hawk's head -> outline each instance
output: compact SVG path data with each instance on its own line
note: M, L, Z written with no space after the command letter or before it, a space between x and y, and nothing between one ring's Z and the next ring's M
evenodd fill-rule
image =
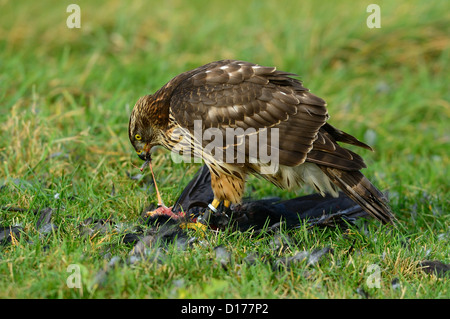
M129 138L139 157L143 160L150 160L151 158L150 151L152 147L160 144L158 141L158 129L154 120L152 109L154 102L153 95L147 95L140 98L135 105L131 114L129 124Z

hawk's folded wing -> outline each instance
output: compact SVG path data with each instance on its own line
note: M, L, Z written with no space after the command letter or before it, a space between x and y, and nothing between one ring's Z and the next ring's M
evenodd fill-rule
M267 143L270 148L278 147L279 155L279 164L290 166L298 165L304 162L316 139L320 128L328 118L326 104L322 99L310 93L299 80L291 78L294 74L278 71L272 67L264 67L247 62L226 60L211 63L190 73L173 91L170 101L170 113L178 125L186 129L193 135L194 131L194 121L201 120L202 131L211 128L219 129L223 134L223 146L230 146L225 137L227 128L235 129L239 128L243 130L246 137L246 150L248 155L248 138L254 128L258 133L267 132ZM271 145L271 128L277 128L279 136L278 145ZM203 146L211 142L202 140ZM236 144L243 141L236 138Z

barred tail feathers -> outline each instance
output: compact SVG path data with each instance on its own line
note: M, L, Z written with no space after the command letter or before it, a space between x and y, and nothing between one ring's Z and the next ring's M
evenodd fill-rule
M384 194L380 191L359 171L348 171L330 167L318 165L321 169L330 179L337 186L349 197L357 203L368 213L385 224L395 224L396 219L387 203L387 199Z

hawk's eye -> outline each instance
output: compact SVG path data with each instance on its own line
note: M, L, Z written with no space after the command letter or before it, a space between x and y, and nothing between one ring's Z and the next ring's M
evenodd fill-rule
M136 141L137 140L141 140L142 139L141 135L137 134L135 136Z
M139 155L144 151L142 150L138 150L140 151L136 151L137 155Z

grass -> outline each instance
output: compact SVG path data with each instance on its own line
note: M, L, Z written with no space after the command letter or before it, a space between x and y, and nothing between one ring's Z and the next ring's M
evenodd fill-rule
M450 52L449 7L448 1L406 1L396 2L380 1L382 28L369 30L366 25L368 2L252 1L231 4L227 1L171 1L155 3L111 1L107 3L80 0L82 24L80 29L67 29L66 3L58 1L41 3L0 2L0 10L6 12L0 24L0 205L31 209L23 212L0 211L0 225L22 225L24 233L0 250L0 298L363 298L362 290L371 298L446 298L450 296L448 278L423 273L418 266L421 260L438 260L449 264L449 186L450 98L448 89ZM143 208L157 200L154 191L127 176L137 174L132 164L140 164L128 141L127 128L131 108L140 96L153 92L179 73L211 61L225 58L244 59L299 74L306 87L327 101L332 124L370 143L377 152L358 150L369 166L363 171L380 189L389 190L392 208L404 228L390 232L371 220L367 229L352 226L349 231L303 227L295 231L281 230L292 239L284 251L274 251L271 243L272 235L256 238L247 233L207 233L203 244L196 244L187 251L167 247L165 264L142 262L112 267L103 286L93 285L96 274L106 267L105 249L125 260L131 247L121 243L119 234L113 230L89 238L80 237L78 225L88 217L107 218L126 224L136 223ZM164 200L172 204L198 168L198 164L173 164L167 151L160 150L155 159L156 173ZM252 250L273 259L329 246L334 252L313 268L301 263L288 268L274 269L263 260L249 266L242 260ZM41 237L35 227L38 216L30 210L52 206L58 230ZM286 193L260 180L250 179L246 194L256 198L273 195L289 198L304 192ZM69 288L66 283L70 263L81 266L82 289ZM215 262L213 247L224 244L231 253L231 263L226 269ZM367 284L372 263L381 268L381 288L370 288ZM392 286L393 279L400 280L400 289Z

